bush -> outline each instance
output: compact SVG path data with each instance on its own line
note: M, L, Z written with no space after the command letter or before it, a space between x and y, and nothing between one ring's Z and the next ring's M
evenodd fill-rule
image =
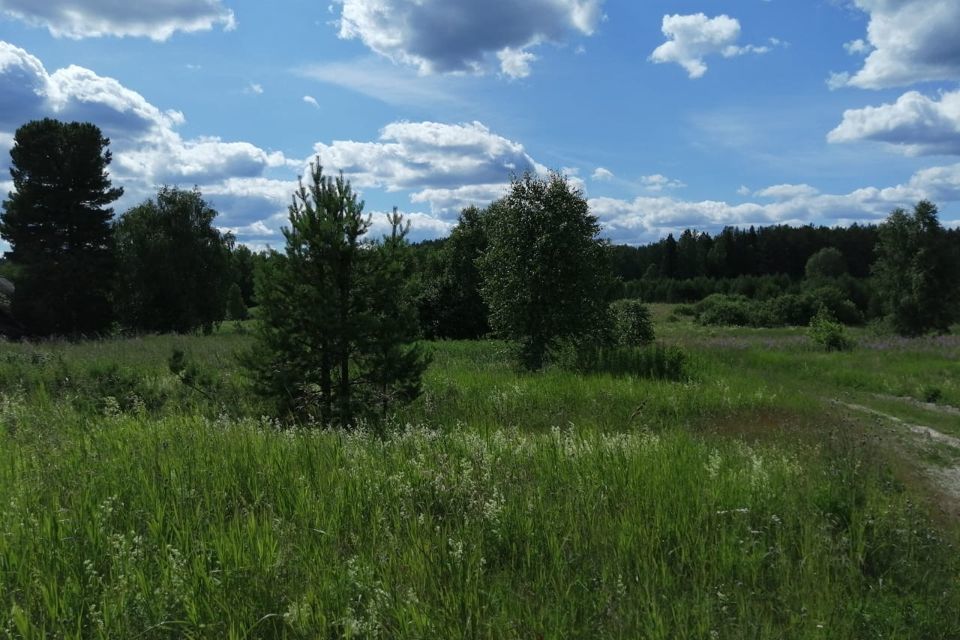
M694 306L698 323L706 325L737 326L754 326L757 310L755 305L750 300L743 296L729 296L721 294L712 294Z
M714 294L694 306L697 322L706 325L768 327L808 325L821 307L825 307L841 322L847 324L862 324L863 315L854 303L850 301L839 288L831 286L802 292L782 295L763 301L749 299L743 296Z
M628 299L614 301L610 306L610 310L613 317L614 340L618 345L626 347L646 345L654 341L654 329L649 310L645 304L638 300Z
M809 326L808 335L812 341L828 351L845 351L854 348L854 342L846 335L844 325L837 321L836 317L826 306L821 306L817 313L812 319Z

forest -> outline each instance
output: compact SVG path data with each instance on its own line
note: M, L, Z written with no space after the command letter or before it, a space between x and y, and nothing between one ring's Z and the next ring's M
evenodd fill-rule
M411 244L408 219L395 208L379 238L350 179L328 172L316 157L292 194L281 248L255 252L216 227L217 212L198 190L170 186L116 216L112 208L124 189L111 180L109 141L94 124L44 119L20 126L11 151L13 189L3 203L0 234L9 246L0 271L5 281L0 354L0 638L960 638L960 234L941 225L936 204L921 199L875 225L691 229L642 247L611 245L582 191L561 173L513 175L502 199L463 210L448 238Z

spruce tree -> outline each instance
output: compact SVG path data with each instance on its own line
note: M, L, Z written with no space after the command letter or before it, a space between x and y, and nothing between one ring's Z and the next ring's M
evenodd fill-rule
M111 290L115 270L111 221L114 212L108 206L123 194L122 188L112 188L107 168L111 160L108 140L95 125L88 123L65 123L51 119L29 122L17 130L11 151L13 190L4 203L0 234L12 246L7 256L17 272L12 312L33 336L55 335L76 336L101 334L109 329L112 323Z

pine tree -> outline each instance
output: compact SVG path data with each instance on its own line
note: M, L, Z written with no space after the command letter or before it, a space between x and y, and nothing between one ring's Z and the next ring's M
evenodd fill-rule
M122 195L123 189L112 187L107 171L112 156L107 149L109 142L95 125L88 123L63 123L52 118L28 123L17 129L11 153L14 190L4 203L0 234L12 246L6 257L15 266L17 275L13 306L14 315L31 334L39 336L56 335L76 336L100 334L108 330L112 324L111 290L115 270L111 221L114 212L107 206Z
M399 213L390 217L392 232L381 244L363 240L371 223L347 180L323 176L321 165L312 162L309 187L301 181L289 210L289 226L283 230L286 241L285 253L273 253L259 272L256 289L259 319L256 346L244 359L259 392L272 400L281 414L294 415L325 425L354 426L358 418L385 412L393 403L411 400L419 393L419 379L427 364L424 355L413 345L416 328L415 315L405 290L409 267L406 261L406 228Z
M380 416L385 418L390 407L395 404L408 402L419 396L421 378L430 360L416 343L409 343L418 330L416 310L412 303L412 293L405 290L412 274L407 235L410 225L396 209L387 217L392 231L379 244L374 246L367 266L369 273L367 293L371 314L360 364L370 399L379 409Z

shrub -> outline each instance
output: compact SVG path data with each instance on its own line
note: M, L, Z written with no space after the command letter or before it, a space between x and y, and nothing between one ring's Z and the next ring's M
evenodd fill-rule
M837 321L836 317L826 306L821 306L817 313L810 322L808 334L812 341L828 351L845 351L853 348L854 342L846 335L844 325Z
M609 307L613 318L614 340L618 345L627 347L644 345L654 342L654 328L648 307L639 300L631 299L624 299L613 302Z
M745 296L729 296L721 294L712 294L694 306L698 323L706 325L737 326L751 326L755 324L756 308Z

